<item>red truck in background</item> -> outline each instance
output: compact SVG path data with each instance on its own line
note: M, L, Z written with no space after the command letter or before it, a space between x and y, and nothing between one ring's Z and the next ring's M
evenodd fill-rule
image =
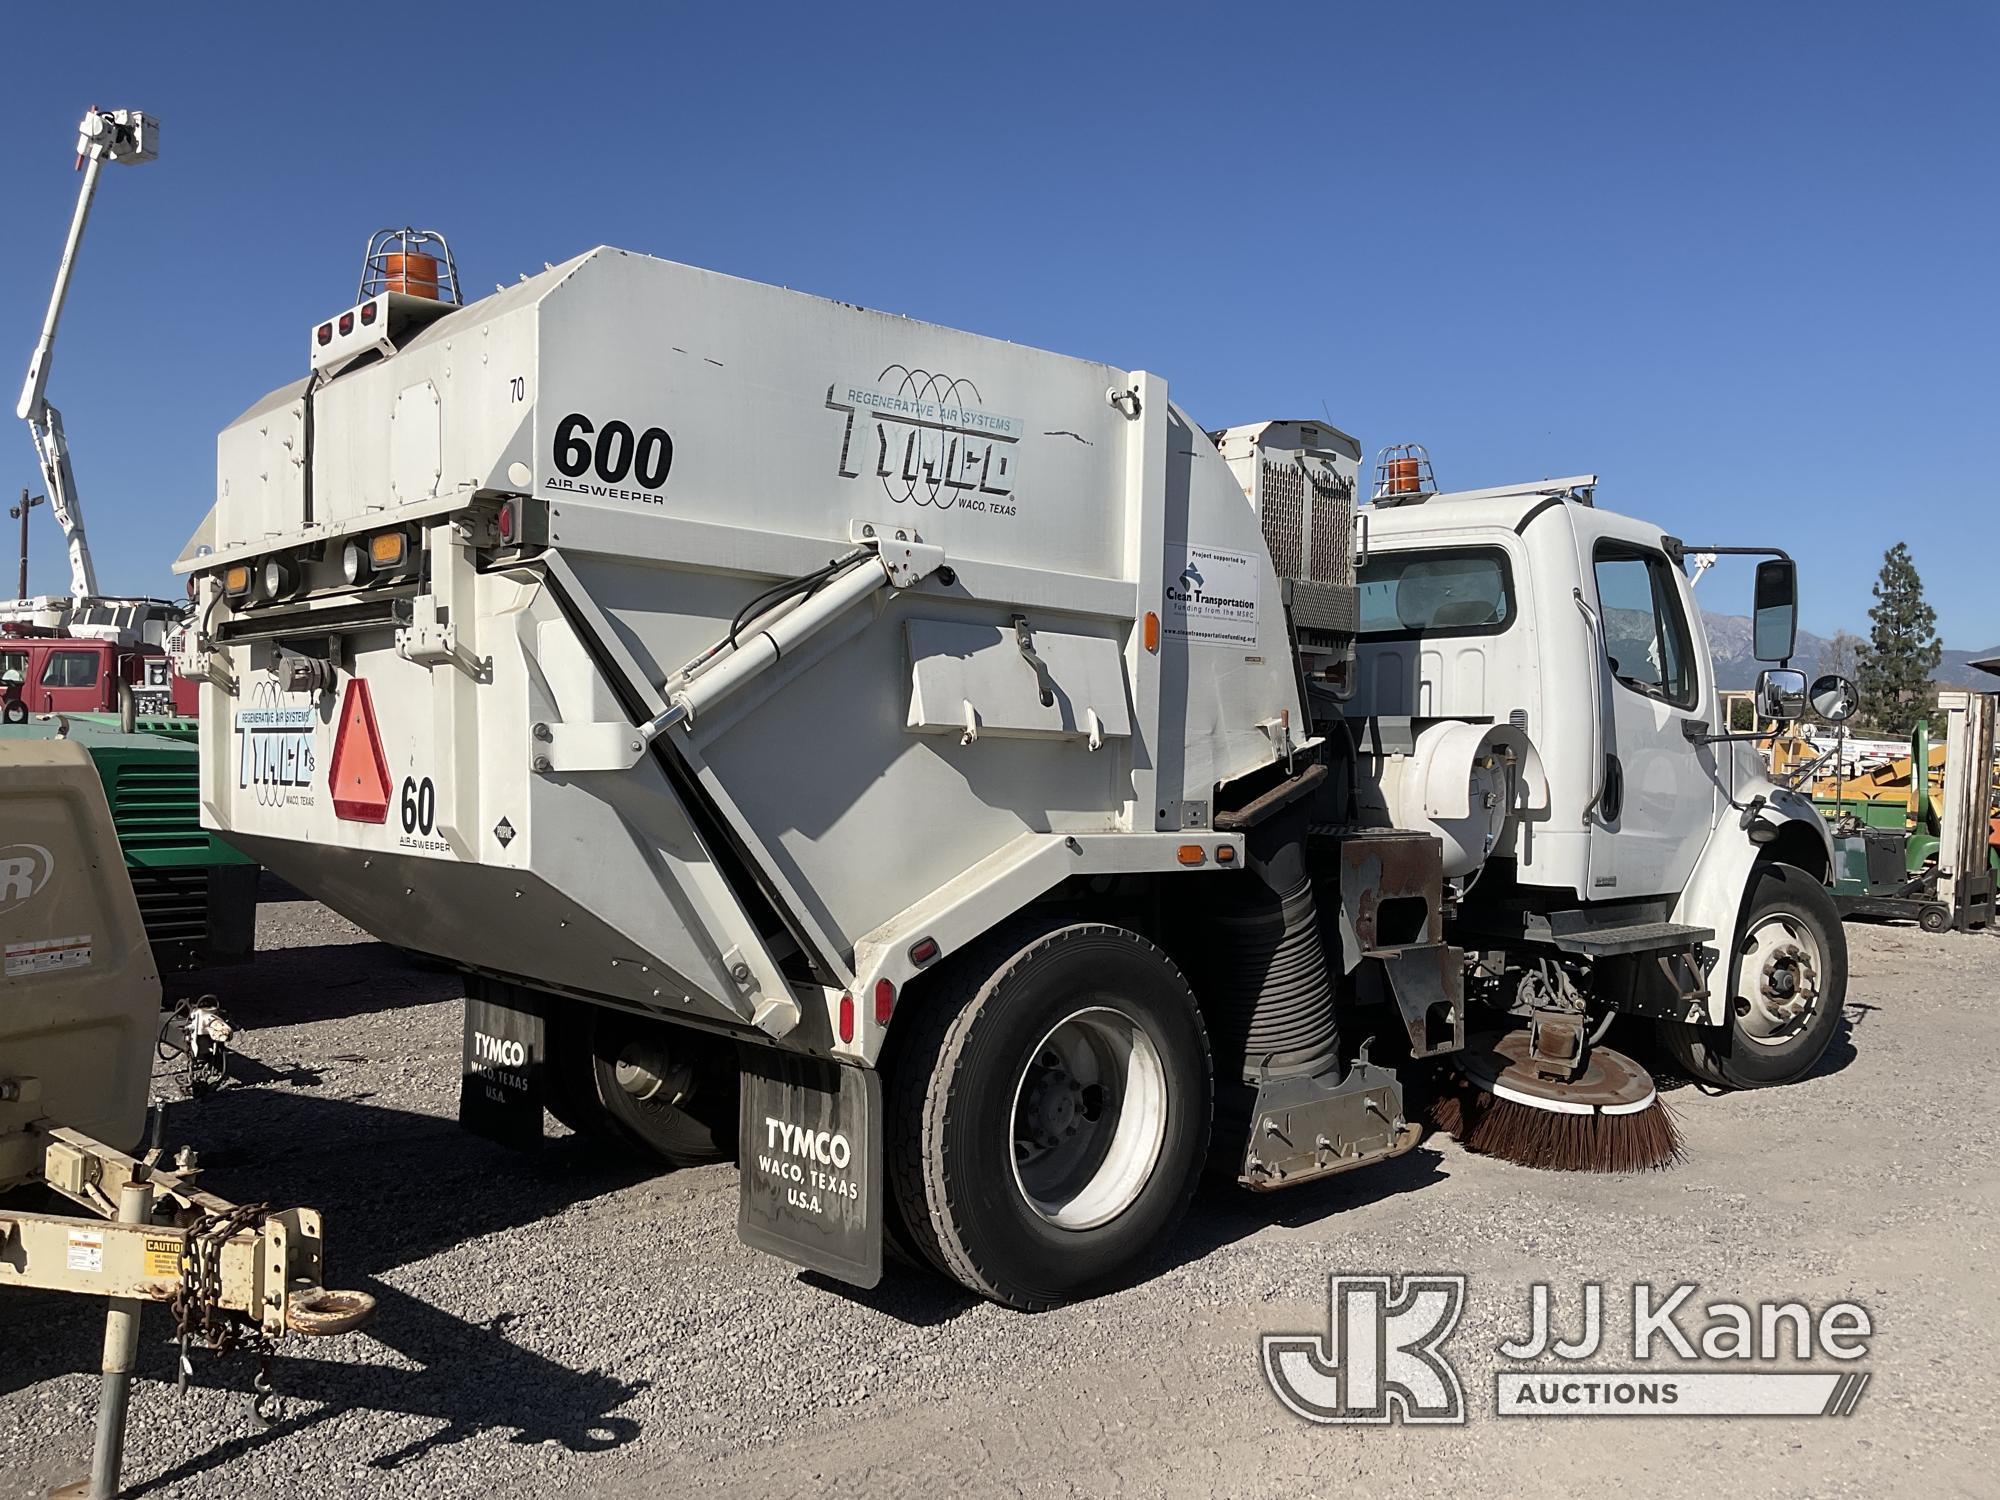
M136 717L192 717L197 710L197 686L171 673L171 657L159 646L74 637L47 627L9 621L0 623L0 721L17 724L38 713L120 713L122 693L128 686Z

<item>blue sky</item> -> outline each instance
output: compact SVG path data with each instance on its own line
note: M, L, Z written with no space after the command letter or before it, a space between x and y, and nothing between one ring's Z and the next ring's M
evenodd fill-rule
M16 7L1 68L0 375L25 369L76 186L68 167L74 123L86 105L142 107L162 119L162 159L108 172L59 344L50 396L64 411L104 586L164 592L167 565L212 497L214 432L266 390L304 372L307 327L349 303L368 232L405 221L445 229L475 291L605 242L1159 374L1201 424L1326 414L1365 444L1424 440L1449 487L1596 470L1605 501L1696 540L1782 543L1802 560L1805 628L1865 630L1869 587L1886 545L1909 541L1949 646L2000 644L1994 560L1996 396L2000 10L1991 5L800 6L538 5L372 11L409 19L397 41L347 7ZM0 435L0 495L37 481L24 427ZM37 512L32 587L65 587L57 529ZM1721 573L1701 590L1709 608L1743 609L1748 581Z

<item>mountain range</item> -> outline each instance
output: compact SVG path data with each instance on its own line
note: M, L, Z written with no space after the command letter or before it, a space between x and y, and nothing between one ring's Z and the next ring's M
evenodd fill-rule
M1762 666L1751 654L1752 623L1749 617L1702 611L1720 689L1726 690L1752 687ZM2000 691L2000 680L1970 667L1971 660L2000 656L2000 645L1980 650L1944 650L1939 667L1931 676L1939 686L1979 688L1988 691ZM1800 629L1792 664L1812 676L1819 672L1832 642Z

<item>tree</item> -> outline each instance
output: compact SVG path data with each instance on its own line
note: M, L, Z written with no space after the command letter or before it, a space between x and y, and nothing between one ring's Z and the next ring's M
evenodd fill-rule
M1907 546L1899 541L1887 551L1873 593L1876 603L1869 612L1871 627L1869 644L1860 659L1858 676L1863 712L1872 724L1891 737L1907 737L1917 720L1930 714L1936 692L1929 678L1941 660L1942 648L1935 631L1936 613L1924 600L1921 583Z
M1835 674L1854 680L1858 677L1861 657L1866 645L1861 638L1841 628L1829 641L1817 664L1818 671L1823 674Z

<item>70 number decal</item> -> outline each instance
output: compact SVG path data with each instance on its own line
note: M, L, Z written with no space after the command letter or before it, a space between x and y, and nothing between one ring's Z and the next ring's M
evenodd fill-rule
M553 462L562 475L574 479L591 472L606 485L622 485L628 477L643 489L656 490L665 483L673 461L673 441L663 428L650 426L636 436L629 424L615 419L598 428L581 413L570 413L556 425L553 442Z

